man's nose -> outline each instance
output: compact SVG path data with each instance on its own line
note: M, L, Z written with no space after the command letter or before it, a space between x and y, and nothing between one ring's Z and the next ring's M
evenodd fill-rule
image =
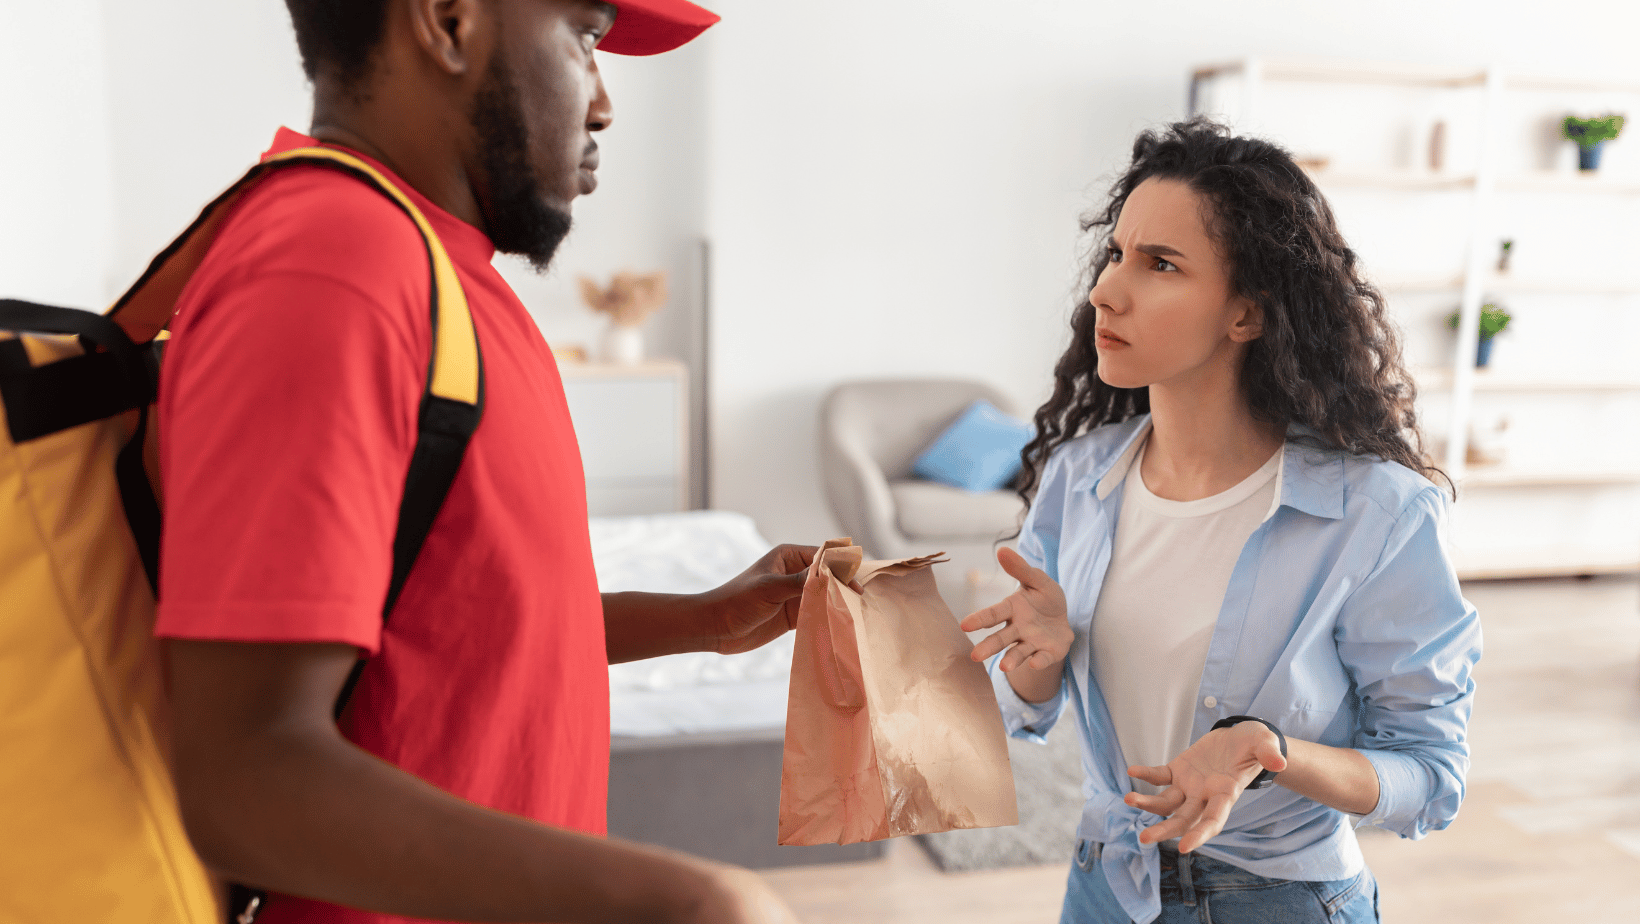
M608 128L613 120L613 111L612 102L599 72L594 64L592 75L595 82L593 97L588 109L586 126L588 131L601 131Z

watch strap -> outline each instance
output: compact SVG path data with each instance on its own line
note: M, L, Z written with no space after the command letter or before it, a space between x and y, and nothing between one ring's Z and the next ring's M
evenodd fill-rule
M1282 731L1273 724L1261 718L1247 715L1236 715L1217 720L1210 730L1228 728L1247 721L1257 722L1265 726L1277 736L1281 755L1285 758L1288 752L1287 741ZM1244 788L1248 790L1257 790L1266 788L1272 784L1276 774L1268 769L1264 769Z

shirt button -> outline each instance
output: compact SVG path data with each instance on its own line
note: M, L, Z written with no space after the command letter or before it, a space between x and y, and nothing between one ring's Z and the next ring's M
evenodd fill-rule
M1216 707L1218 703L1216 697L1210 695L1204 698L1203 705L1205 708L1212 709Z

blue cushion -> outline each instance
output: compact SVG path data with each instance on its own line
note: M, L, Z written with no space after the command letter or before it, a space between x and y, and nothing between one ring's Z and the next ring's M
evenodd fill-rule
M913 473L922 478L971 491L992 491L1001 489L1014 479L1021 467L1020 452L1034 435L1031 425L1005 414L987 401L980 400L968 407L914 462Z

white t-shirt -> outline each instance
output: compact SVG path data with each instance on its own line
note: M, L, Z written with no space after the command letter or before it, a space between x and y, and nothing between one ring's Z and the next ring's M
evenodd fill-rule
M1091 623L1092 668L1110 712L1126 765L1163 765L1188 748L1202 672L1230 576L1248 538L1273 510L1282 450L1278 451L1257 471L1232 488L1211 497L1182 502L1158 498L1142 483L1142 447L1127 472L1111 562ZM1160 789L1134 779L1135 791L1154 794Z

